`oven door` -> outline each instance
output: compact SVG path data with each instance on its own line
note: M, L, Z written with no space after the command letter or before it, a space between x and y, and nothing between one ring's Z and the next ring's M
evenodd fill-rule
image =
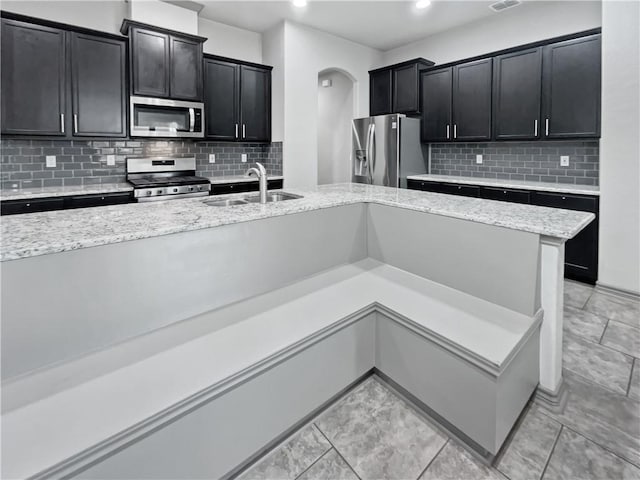
M171 137L204 138L203 103L182 101L145 97L131 96L130 101L130 135L140 137Z

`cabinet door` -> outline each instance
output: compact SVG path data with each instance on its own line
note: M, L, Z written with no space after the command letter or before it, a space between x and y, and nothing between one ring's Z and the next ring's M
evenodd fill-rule
M392 113L392 71L390 69L381 71L370 73L370 115L372 116Z
M242 65L240 68L240 101L241 127L240 138L244 141L269 141L271 136L271 72L264 69Z
M419 83L418 66L415 64L393 69L393 78L392 82L393 88L393 99L392 112L409 114L414 113L419 113L420 109L419 100Z
M202 99L202 43L172 36L170 38L170 94L172 98L178 99L198 101Z
M71 209L76 208L82 208L115 205L130 203L134 200L131 192L119 192L115 193L93 194L65 197L65 208Z
M169 35L145 29L133 28L130 36L131 42L131 63L132 85L132 94L142 96L168 97L170 90Z
M422 119L421 140L424 142L438 142L450 140L452 136L451 121L452 91L452 68L421 73L421 101Z
M126 73L126 45L124 41L77 33L71 33L71 50L73 117L73 136L100 136L121 137L126 136L126 87L125 83Z
M544 48L543 69L543 88L544 130L546 138L600 137L600 97L601 59L600 34L549 45Z
M1 47L1 132L8 134L54 135L65 136L65 119L66 103L65 32L57 29L2 18Z
M494 59L493 121L494 125L494 136L495 140L512 139L534 139L539 138L542 70L542 48L536 48L499 56Z
M205 125L207 138L222 140L236 140L240 134L239 103L240 68L237 64L210 59L205 59L204 63L205 75L204 95L205 105Z
M455 66L453 70L453 139L458 141L479 140L491 140L491 122L492 66L492 59L484 59Z

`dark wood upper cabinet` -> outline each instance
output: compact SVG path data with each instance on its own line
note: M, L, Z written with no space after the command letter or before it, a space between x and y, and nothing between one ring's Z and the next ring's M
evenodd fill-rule
M452 130L451 131L452 119L452 68L445 68L445 69L423 72L421 76L421 88L422 96L421 100L422 122L421 140L424 142L439 142L451 140Z
M492 96L492 58L456 65L453 69L453 88L452 92L453 106L453 139L458 141L479 140L490 140L492 136L491 120Z
M170 36L170 94L172 98L186 100L202 100L202 43L196 41Z
M540 129L541 77L542 73L542 47L497 56L494 60L493 109L493 119L494 139L498 140L521 139L539 139Z
M71 37L71 57L73 136L99 136L122 137L127 135L126 114L126 41L72 32Z
M236 61L226 58L207 55L204 61L205 80L204 90L207 138L225 141L268 142L271 138L271 67L267 66Z
M372 116L392 113L392 70L383 70L370 73L370 115Z
M393 107L394 113L414 113L419 112L419 76L418 63L393 69Z
M66 108L66 39L64 30L3 18L1 37L1 86L2 90L1 115L1 132L7 134L46 135L65 136L68 132L68 118L65 118Z
M169 35L151 30L136 28L132 28L130 37L131 73L131 80L132 94L139 96L168 97L170 91L169 78L170 66L169 62L170 40Z
M130 81L132 95L197 101L202 100L202 61L203 57L202 48L205 38L164 29L124 19L120 32L128 35L130 39L129 48L131 77Z
M240 121L239 106L240 65L226 61L205 58L204 64L205 82L204 96L205 104L205 122L207 138L226 141L231 140L236 140L239 136Z
M411 115L420 113L420 71L435 64L420 57L412 60L370 71L370 116L398 113Z
M598 34L551 44L544 47L543 72L543 103L544 137L553 139L600 136L601 59L601 36Z
M240 105L241 121L242 125L241 130L241 139L245 141L269 141L271 136L271 72L262 68L242 65L240 79Z

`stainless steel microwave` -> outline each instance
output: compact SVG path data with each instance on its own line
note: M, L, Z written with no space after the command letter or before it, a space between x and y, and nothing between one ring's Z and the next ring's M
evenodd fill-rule
M130 96L130 136L135 137L165 137L204 138L204 104L200 102L192 102L148 97Z

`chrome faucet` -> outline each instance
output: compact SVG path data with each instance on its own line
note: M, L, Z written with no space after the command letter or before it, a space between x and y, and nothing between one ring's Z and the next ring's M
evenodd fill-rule
M267 202L267 175L265 167L261 163L255 162L257 167L249 168L246 173L247 177L253 174L258 178L259 183L260 203L265 205Z

